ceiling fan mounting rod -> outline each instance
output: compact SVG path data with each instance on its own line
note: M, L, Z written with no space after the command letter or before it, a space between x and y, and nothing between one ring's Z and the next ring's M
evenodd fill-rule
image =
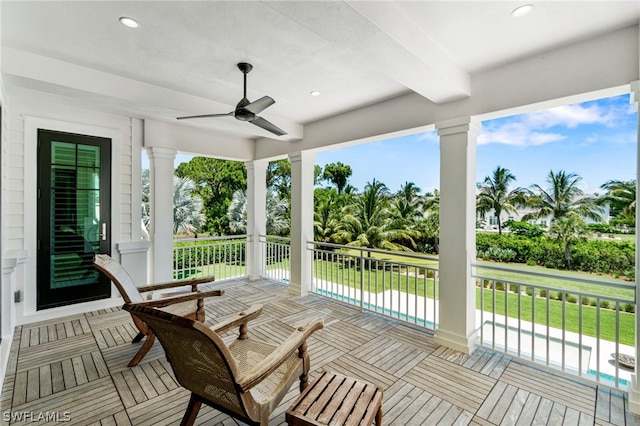
M248 63L242 62L237 64L237 65L240 70L244 75L244 98L246 98L247 94L247 74L252 70L253 66Z

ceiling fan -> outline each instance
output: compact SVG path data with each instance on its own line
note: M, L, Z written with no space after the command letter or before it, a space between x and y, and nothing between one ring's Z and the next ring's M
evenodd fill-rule
M250 102L247 97L247 74L252 70L253 66L249 63L241 62L236 65L244 75L244 93L243 97L236 106L235 110L227 113L217 114L211 114L177 117L178 120L200 118L233 116L237 119L243 121L247 121L255 125L273 133L278 136L280 136L288 134L267 120L256 115L275 103L274 99L268 96L264 96L254 102Z

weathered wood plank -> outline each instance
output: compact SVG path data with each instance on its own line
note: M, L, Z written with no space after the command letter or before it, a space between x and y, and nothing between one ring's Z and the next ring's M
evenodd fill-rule
M224 284L226 297L207 300L207 323L214 323L222 317L245 309L254 302L265 303L263 315L250 324L250 333L263 340L277 344L286 338L296 322L311 316L325 317L326 328L309 339L308 348L311 358L311 378L317 377L320 366L352 378L378 384L385 388L383 407L385 424L437 425L538 425L555 424L640 425L639 418L628 413L624 395L571 380L515 361L510 357L482 348L468 355L434 345L432 333L370 313L362 313L352 307L315 295L294 298L286 294L286 286L267 281L254 283L238 280ZM160 345L155 345L139 367L131 369L126 365L140 346L129 344L136 332L129 313L114 308L16 327L0 401L2 411L71 411L73 424L98 425L170 425L179 423L187 405L189 392L178 386ZM241 424L211 407L203 407L195 424ZM271 415L269 425L284 425L286 409L299 394L295 384ZM230 332L224 339L232 340L236 337Z

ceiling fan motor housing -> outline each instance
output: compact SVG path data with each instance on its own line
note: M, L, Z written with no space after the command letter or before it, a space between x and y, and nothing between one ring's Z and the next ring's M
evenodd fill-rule
M256 114L244 108L247 105L251 103L246 97L243 97L238 103L234 112L235 118L242 121L250 121L256 118Z

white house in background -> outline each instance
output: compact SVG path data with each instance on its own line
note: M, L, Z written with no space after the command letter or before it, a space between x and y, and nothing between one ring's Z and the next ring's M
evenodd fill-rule
M477 222L481 224L478 229L486 231L498 231L498 219L493 209L483 215L479 212L476 213ZM532 208L524 207L519 209L514 213L508 213L502 212L500 219L504 229L504 224L507 220L522 221L522 218L526 215L533 212ZM610 220L610 207L608 203L602 206L603 211L600 214L602 219L597 221L588 217L584 217L585 222L588 224L603 223L608 224ZM548 228L551 224L552 216L550 215L547 217L528 220L528 223L539 225Z

